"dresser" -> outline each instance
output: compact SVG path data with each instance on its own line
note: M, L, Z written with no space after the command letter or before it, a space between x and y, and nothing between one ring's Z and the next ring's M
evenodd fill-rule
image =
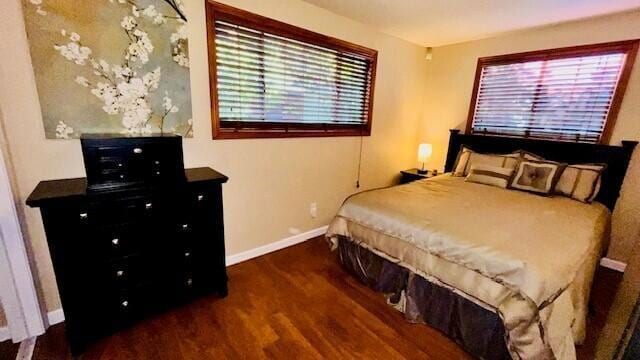
M227 295L222 194L222 186L229 178L210 168L183 169L181 139L174 137L120 139L107 136L82 140L87 178L41 181L27 199L27 205L40 209L65 316L67 336L73 355L81 354L88 344L151 315L167 310L197 297L211 294L223 297Z

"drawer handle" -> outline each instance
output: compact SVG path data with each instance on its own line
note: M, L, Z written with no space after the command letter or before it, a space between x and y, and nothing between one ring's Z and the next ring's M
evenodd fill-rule
M121 241L117 238L113 238L115 239L111 239L113 240L111 241L114 246L118 246L120 242Z
M189 258L191 255L192 254L188 251L187 250L184 254L185 259L186 258Z
M88 218L88 214L87 212L83 212L79 214L80 219L82 220L86 220Z
M204 195L200 194L198 195L197 196L197 200L200 201L204 200Z
M134 148L133 151L136 154L141 154L143 152L142 148Z
M189 277L186 281L186 285L190 287L191 285L192 287L193 282L194 281L190 278Z
M117 272L116 270L116 275L117 277L121 277L124 276L124 270L118 270Z
M152 209L152 202L148 202L146 203L145 204L145 209Z
M126 300L125 300L121 302L121 306L124 308L127 308L129 306L129 302Z

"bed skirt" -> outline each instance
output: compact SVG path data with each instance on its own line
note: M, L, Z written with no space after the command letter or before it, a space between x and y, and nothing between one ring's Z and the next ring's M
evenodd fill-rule
M498 315L464 298L445 288L435 284L401 266L379 256L340 235L338 247L340 261L347 270L364 284L374 290L385 294L390 305L403 312L407 321L414 323L424 323L444 333L466 351L481 359L511 359L506 345L504 325Z

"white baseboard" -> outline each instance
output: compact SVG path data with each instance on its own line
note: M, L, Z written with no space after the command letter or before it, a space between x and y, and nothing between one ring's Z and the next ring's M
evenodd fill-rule
M63 309L59 308L61 309L54 310L47 313L47 317L49 325L54 325L63 322L65 318L64 319L64 314Z
M608 258L605 257L600 260L600 265L603 267L611 269L620 272L624 272L627 264L623 262L615 260Z
M227 266L233 265L257 257L291 246L295 245L326 233L328 226L323 226L318 228L283 239L279 241L226 257ZM64 321L64 314L62 309L59 309L48 312L47 316L49 325L54 325ZM7 340L9 335L8 328L0 328L0 340L1 342L6 331Z
M227 266L233 265L241 262L273 252L308 240L315 237L320 236L326 233L328 226L324 226L302 233L283 239L279 241L262 246L246 251L225 257Z
M2 342L10 339L11 337L8 326L3 326L5 327L0 327L0 342Z

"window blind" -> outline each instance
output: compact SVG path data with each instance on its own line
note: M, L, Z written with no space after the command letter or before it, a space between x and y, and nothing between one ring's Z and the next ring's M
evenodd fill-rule
M583 55L527 61L516 59L506 63L484 64L482 66L474 104L472 128L472 132L502 135L595 143L599 142L604 131L624 66L627 55L624 50L614 52L608 51L602 54L592 53Z
M275 133L300 132L366 132L370 121L373 74L375 57L354 52L342 51L315 43L307 42L226 19L216 19L214 24L215 36L215 46L217 105L220 130L230 132L257 131Z

